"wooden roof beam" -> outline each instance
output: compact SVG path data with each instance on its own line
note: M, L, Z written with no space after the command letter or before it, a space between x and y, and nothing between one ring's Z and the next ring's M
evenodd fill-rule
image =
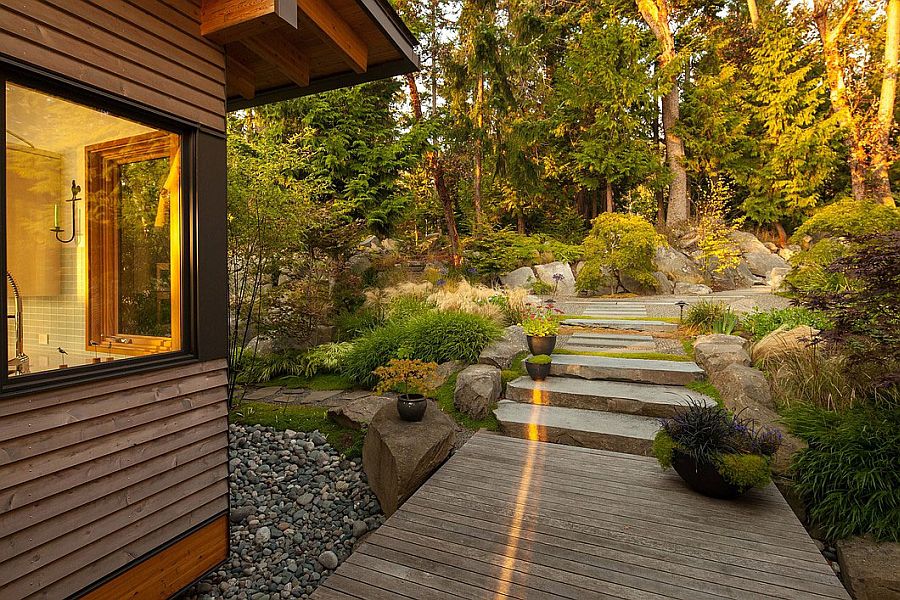
M292 35L283 28L263 34L243 39L240 42L256 55L276 68L295 84L300 87L305 87L309 85L310 73L309 59L298 42L296 32Z
M368 67L368 45L332 7L329 0L295 0L299 11L298 17L309 24L316 31L320 38L336 51L347 64L357 73L365 73Z
M226 81L241 97L247 100L252 100L255 96L256 87L255 74L251 67L235 57L232 52L226 49L225 63L226 69Z
M201 35L218 43L224 44L242 39L250 36L261 35L286 24L293 28L297 28L297 7L296 0L202 0L201 11Z

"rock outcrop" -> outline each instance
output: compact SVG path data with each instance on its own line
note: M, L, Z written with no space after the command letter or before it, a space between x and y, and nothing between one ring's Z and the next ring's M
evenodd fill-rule
M528 289L536 279L535 274L531 267L522 267L500 277L500 280L503 286L510 289L515 288L523 288Z
M722 335L717 339L696 340L694 344L694 352L695 360L707 373L712 380L717 373L722 371L731 364L750 365L752 360L743 346L743 338ZM736 338L741 341L725 339L723 338Z
M558 295L567 296L575 295L575 277L569 264L557 261L551 263L533 266L535 273L539 280L553 287L553 288Z
M500 369L494 366L482 364L477 364L466 368L458 374L454 395L454 405L457 410L473 419L479 420L486 418L499 398L502 390L501 375Z
M419 422L401 421L395 405L383 406L371 421L364 441L363 454L363 467L370 486L377 497L386 516L393 514L427 479L446 459L452 450L455 436L455 422L441 411L437 404L430 400L424 418Z
M484 349L479 357L479 363L482 364L492 365L501 369L509 369L512 365L513 360L518 354L527 350L527 341L523 328L517 325L505 327L503 336L490 344Z
M845 585L856 600L900 600L900 543L879 543L868 537L856 537L836 542L836 547L838 560Z

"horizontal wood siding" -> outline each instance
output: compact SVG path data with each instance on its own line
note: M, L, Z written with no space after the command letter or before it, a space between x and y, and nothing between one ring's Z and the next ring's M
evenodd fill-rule
M224 131L225 101L225 69L222 49L200 37L198 0L163 1L159 0L96 0L4 0L0 5L0 52L22 61L61 74L220 132Z
M55 391L0 401L0 599L13 600L24 598L61 599L107 576L153 550L227 510L228 479L226 383L226 362L217 360Z

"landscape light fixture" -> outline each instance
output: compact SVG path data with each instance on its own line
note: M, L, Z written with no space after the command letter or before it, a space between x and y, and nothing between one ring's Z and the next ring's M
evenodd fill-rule
M679 300L679 301L675 303L679 308L680 310L679 319L680 323L683 319L683 313L684 309L688 304L687 302L683 300Z

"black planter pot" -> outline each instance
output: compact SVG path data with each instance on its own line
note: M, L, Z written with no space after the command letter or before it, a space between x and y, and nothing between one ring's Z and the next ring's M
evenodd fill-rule
M529 336L527 338L528 347L532 355L551 355L556 345L557 336Z
M718 471L715 465L707 463L698 463L691 457L675 451L672 460L672 466L690 488L699 493L711 497L721 499L733 499L742 495L746 491L727 481Z
M543 381L550 375L551 363L543 364L537 364L526 360L525 363L526 370L533 381Z
M422 394L399 394L397 401L397 409L402 420L413 422L417 422L422 420L427 408L427 400Z

